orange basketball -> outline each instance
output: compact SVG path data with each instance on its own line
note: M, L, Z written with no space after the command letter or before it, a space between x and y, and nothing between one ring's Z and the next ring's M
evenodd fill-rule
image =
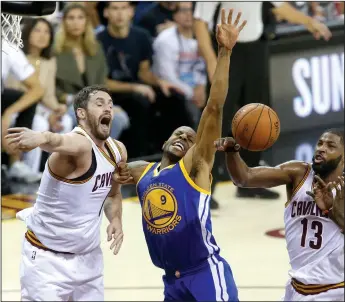
M243 148L252 151L262 151L268 149L275 143L279 136L280 132L280 121L276 113L268 106L258 103L252 103L241 108L235 115L232 121L232 134L238 144Z

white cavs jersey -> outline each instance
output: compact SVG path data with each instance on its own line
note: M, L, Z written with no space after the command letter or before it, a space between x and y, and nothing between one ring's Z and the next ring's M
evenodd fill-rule
M310 166L303 179L295 191L290 201L286 206L284 215L285 225L285 234L291 267L289 274L292 279L292 286L297 290L301 290L302 295L306 292L314 295L313 288L309 289L304 285L312 284L316 290L315 285L335 285L331 288L337 288L344 285L344 236L337 225L326 215L318 208L312 198L305 193L312 190L312 186L314 174Z
M92 142L92 164L90 170L83 177L72 180L63 179L54 174L50 169L47 161L38 192L36 202L30 215L25 219L28 229L26 237L30 243L44 249L62 252L77 254L90 252L100 245L100 226L102 218L102 211L104 202L111 189L112 175L115 170L117 164L121 159L121 152L113 139L109 137L106 141L106 147L112 156L110 157L99 148L96 145L82 128L77 127L72 130L86 136Z

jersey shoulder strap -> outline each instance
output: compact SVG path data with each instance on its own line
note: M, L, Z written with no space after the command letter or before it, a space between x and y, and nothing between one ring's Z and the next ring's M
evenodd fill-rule
M107 140L109 145L112 149L114 153L116 156L116 162L119 163L124 157L124 152L125 152L121 146L120 145L118 141L110 137Z
M84 136L90 141L91 141L92 145L95 146L95 144L92 139L88 134L82 127L78 126L76 126L72 131L72 132L77 133Z

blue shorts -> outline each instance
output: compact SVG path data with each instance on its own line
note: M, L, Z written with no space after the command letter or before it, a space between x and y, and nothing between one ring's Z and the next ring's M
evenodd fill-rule
M164 291L164 301L238 301L238 293L231 269L227 262L224 259L217 255L213 255L203 264L194 269L186 271L176 271L174 275L168 273L162 278L165 286Z

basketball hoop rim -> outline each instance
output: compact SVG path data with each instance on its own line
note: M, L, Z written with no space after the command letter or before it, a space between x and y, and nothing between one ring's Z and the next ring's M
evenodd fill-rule
M1 1L1 13L21 16L22 17L36 17L50 15L54 13L57 7L57 1Z

